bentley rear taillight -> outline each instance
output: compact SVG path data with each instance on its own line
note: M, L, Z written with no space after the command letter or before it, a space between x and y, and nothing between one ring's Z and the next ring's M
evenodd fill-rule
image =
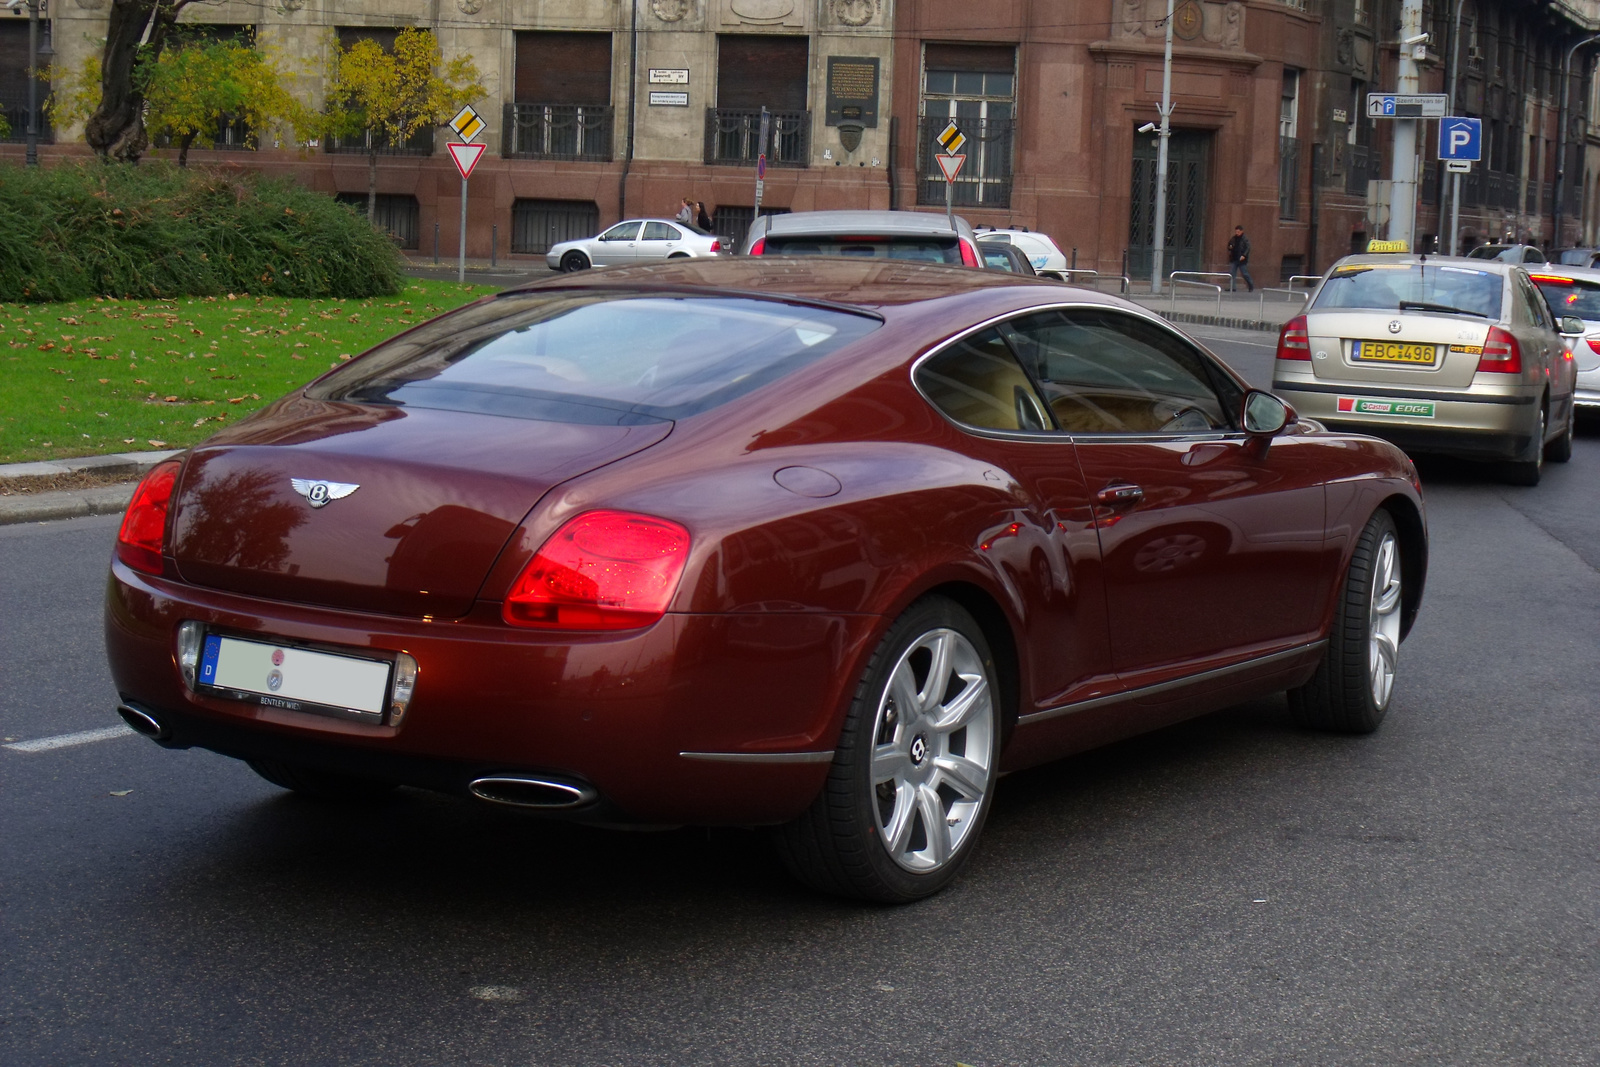
M1275 358L1283 360L1310 361L1310 355L1307 317L1302 315L1289 320L1281 329Z
M1477 370L1481 372L1520 374L1522 370L1520 347L1514 336L1508 332L1496 326L1491 326L1482 349Z
M159 574L163 571L162 555L170 501L181 464L175 460L157 465L136 488L120 527L115 550L117 558L130 567L149 574Z
M675 593L689 554L690 537L686 528L668 520L622 511L591 511L570 520L545 542L515 583L503 603L502 619L512 626L562 630L622 630L649 626L661 618Z

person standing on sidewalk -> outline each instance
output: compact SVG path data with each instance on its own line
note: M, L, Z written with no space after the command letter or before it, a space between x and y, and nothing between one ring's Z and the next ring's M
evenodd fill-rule
M1241 226L1235 226L1233 235L1227 246L1227 254L1231 278L1230 291L1236 291L1238 278L1242 274L1251 293L1255 287L1247 266L1250 253L1250 242Z

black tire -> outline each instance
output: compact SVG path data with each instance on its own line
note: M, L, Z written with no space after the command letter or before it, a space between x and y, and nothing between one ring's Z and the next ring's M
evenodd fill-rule
M1537 486L1540 482L1546 453L1544 440L1548 427L1548 408L1541 406L1537 425L1534 436L1522 459L1504 465L1504 480L1513 485L1528 487Z
M295 764L274 760L252 760L247 763L258 775L275 785L306 797L325 801L354 802L375 800L387 796L397 788L396 783L386 782L308 768Z
M574 250L564 254L560 262L562 272L575 272L587 269L591 266L589 259L581 252Z
M914 603L889 629L864 671L842 731L830 773L821 794L803 815L773 832L777 849L787 868L801 881L822 892L879 902L906 903L927 897L945 887L970 859L992 802L1004 713L993 656L978 625L961 606L938 596ZM916 689L903 691L917 698L937 691L929 672L937 644L948 641L946 683L935 708L914 707L911 714L898 713L892 684L901 665ZM908 776L925 776L920 782L876 781L875 750L897 760ZM941 734L932 713L956 709L967 692L970 715L959 729ZM962 760L959 772L981 780L980 796L972 798L970 784L958 791L940 768L940 761ZM934 810L943 822L937 843L929 837L923 812ZM959 664L970 677L981 671L984 689L978 690L957 671ZM982 776L972 769L982 763Z
M1568 462L1572 456L1576 414L1576 404L1569 399L1568 406L1568 414L1563 432L1545 446L1544 453L1545 459L1550 462L1561 463Z
M1384 627L1392 632L1392 654L1398 651L1400 614L1403 610L1403 573L1397 527L1388 512L1379 509L1368 522L1359 538L1341 585L1323 659L1309 683L1288 692L1289 709L1294 720L1303 727L1334 732L1362 734L1376 730L1384 718L1392 698L1392 659L1389 686L1380 698L1375 694L1373 660L1375 620L1373 588L1376 575L1390 567L1400 586L1394 590L1393 622L1385 615ZM1393 558L1383 558L1386 543Z

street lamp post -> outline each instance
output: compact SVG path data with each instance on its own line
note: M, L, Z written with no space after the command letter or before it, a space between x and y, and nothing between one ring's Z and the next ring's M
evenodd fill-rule
M1395 120L1391 177L1391 205L1388 239L1404 241L1410 246L1413 238L1417 192L1419 128L1423 122L1415 117ZM1399 57L1398 94L1416 95L1419 85L1419 68L1412 52L1420 36L1421 18L1421 0L1403 0L1401 14L1401 45Z
M5 0L4 6L12 10L27 4L29 19L29 54L27 71L28 89L28 109L26 127L26 165L36 166L38 162L37 148L38 134L37 63L40 52L38 42L39 17L41 0Z
M1153 293L1158 294L1162 291L1163 254L1166 237L1166 192L1170 130L1172 61L1175 0L1167 0L1162 102L1159 109L1161 119L1158 136L1158 154L1151 284Z
M1567 148L1567 134L1570 121L1569 103L1571 68L1573 57L1577 50L1600 40L1600 33L1579 41L1570 47L1566 53L1562 67L1562 88L1558 118L1558 140L1555 182L1553 194L1553 242L1556 247L1563 246L1562 234L1563 192L1566 178Z

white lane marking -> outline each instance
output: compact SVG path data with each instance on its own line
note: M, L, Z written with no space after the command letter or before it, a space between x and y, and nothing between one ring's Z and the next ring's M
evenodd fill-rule
M10 750L28 753L38 752L107 740L123 736L137 736L135 732L125 725L118 725L93 730L6 744L2 747Z
M1222 341L1229 343L1259 347L1276 348L1276 343L1253 342L1227 337L1197 333L1196 336L1208 339Z

